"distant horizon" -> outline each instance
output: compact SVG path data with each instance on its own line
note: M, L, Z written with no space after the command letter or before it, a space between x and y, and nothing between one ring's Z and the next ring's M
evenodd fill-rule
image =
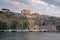
M18 12L19 14L22 9L27 9L34 13L36 12L37 13L45 15L49 15L57 17L60 17L60 0L48 0L50 1L46 0L0 0L0 9L4 8L11 9L11 11Z

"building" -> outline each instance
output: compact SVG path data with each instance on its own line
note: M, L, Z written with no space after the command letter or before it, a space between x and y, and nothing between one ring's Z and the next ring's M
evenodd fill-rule
M22 11L21 9L21 13L22 15L27 17L31 15L31 14L30 10L23 9Z
M40 20L41 19L37 18L27 17L27 19L29 23L29 30L39 30L40 28L40 23L41 25Z
M39 13L32 13L31 16L33 18L38 18L40 16Z
M56 29L56 25L49 25L46 27L48 30L54 31L58 30Z
M40 26L38 25L32 25L34 26L30 26L29 29L32 30L39 30L40 28Z

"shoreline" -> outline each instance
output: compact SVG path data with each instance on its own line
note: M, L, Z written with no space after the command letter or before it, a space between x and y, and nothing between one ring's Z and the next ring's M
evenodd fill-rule
M48 31L36 30L0 30L0 32L60 32L60 31Z

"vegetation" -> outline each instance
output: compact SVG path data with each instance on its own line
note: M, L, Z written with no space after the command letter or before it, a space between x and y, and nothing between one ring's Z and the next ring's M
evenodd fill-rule
M4 11L2 12L7 12L11 10L4 8L0 10Z
M57 26L56 28L59 32L60 30L60 26Z
M17 23L18 22L14 21L13 22L10 28L11 29L16 29Z
M23 28L21 28L25 30L26 29L30 29L28 27L29 23L26 16L20 16L20 18L23 22L24 21L22 25Z
M56 17L50 17L51 20L56 20Z
M7 26L7 24L3 22L0 21L0 30L4 30L8 29Z
M23 22L23 29L28 29L28 25L27 22Z

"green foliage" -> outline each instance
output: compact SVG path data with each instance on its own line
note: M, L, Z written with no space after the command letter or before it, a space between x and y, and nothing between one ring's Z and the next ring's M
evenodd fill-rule
M9 12L9 9L3 8L0 10L8 10Z
M14 21L13 22L10 28L12 29L16 29L17 23L18 22Z
M27 22L23 22L23 29L28 29L28 25Z
M50 19L53 19L55 17L50 17Z
M0 9L4 12L5 10L7 12L11 10L4 8Z
M56 20L56 17L50 17L51 20Z
M3 22L0 21L0 30L6 30L7 28L7 24Z
M56 29L60 31L60 26L57 26Z

